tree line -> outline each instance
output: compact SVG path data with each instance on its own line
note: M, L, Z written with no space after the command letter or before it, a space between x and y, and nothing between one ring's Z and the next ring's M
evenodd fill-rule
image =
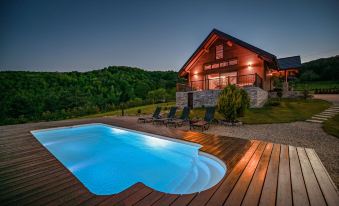
M339 81L339 55L336 56L327 58L323 58L304 63L303 63L301 68L299 77L301 81Z
M175 88L177 80L177 72L171 71L147 71L137 68L117 66L111 66L103 69L86 72L38 72L16 71L6 71L0 72L0 125L21 123L25 122L41 120L56 120L70 118L90 114L114 110L123 107L135 106L144 104L168 101L175 99Z

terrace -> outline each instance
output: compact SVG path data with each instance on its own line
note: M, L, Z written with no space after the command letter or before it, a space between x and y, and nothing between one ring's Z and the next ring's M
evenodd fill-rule
M177 83L176 87L178 92L198 91L205 90L219 90L225 88L227 85L234 84L240 87L249 86L253 86L261 88L263 87L263 81L261 77L256 73L254 74L243 75L231 76L224 76L219 74L213 75L207 75L205 80L190 81L190 82L185 84L181 83Z
M80 204L85 205L241 205L336 205L339 200L336 188L314 150L254 140L249 140L205 134L195 132L170 129L164 127L160 130L156 127L146 127L142 124L137 124L128 119L117 118L101 118L33 123L21 125L4 126L0 127L0 135L1 157L0 165L1 183L0 196L2 205L24 204L29 205L76 205ZM227 166L228 170L226 175L218 184L207 190L197 193L182 195L165 194L154 190L141 183L137 183L123 192L113 195L98 196L91 193L51 154L31 135L30 131L39 129L99 122L184 140L197 143L203 146L201 150L220 158Z

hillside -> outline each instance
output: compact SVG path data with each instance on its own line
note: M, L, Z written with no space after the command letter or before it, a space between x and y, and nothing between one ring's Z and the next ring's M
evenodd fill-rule
M170 99L174 99L175 95L175 87L177 80L177 73L172 71L147 71L137 68L112 66L104 69L81 73L82 72L36 72L14 71L6 71L0 72L0 124L11 124L39 120L55 120L112 110L124 103L131 106L144 104L150 101L156 101Z
M327 58L323 58L304 63L303 62L302 67L300 73L300 80L305 81L338 81L339 79L339 55L336 56Z

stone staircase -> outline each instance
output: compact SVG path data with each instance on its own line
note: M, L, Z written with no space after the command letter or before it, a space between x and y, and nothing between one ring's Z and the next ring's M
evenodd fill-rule
M311 118L305 121L309 122L316 123L321 123L334 116L338 113L339 113L339 105L334 105L332 106L321 113L318 114L311 117Z

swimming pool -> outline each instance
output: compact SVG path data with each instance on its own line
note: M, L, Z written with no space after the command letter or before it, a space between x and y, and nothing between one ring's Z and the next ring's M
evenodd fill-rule
M167 193L176 194L188 194L205 190L216 184L222 179L226 172L226 167L223 162L212 156L199 151L200 145L146 133L140 132L98 123L96 124L79 125L70 127L56 128L44 130L36 130L31 132L40 143L45 147L94 194L99 195L107 195L119 193L136 183L140 182L156 190Z

